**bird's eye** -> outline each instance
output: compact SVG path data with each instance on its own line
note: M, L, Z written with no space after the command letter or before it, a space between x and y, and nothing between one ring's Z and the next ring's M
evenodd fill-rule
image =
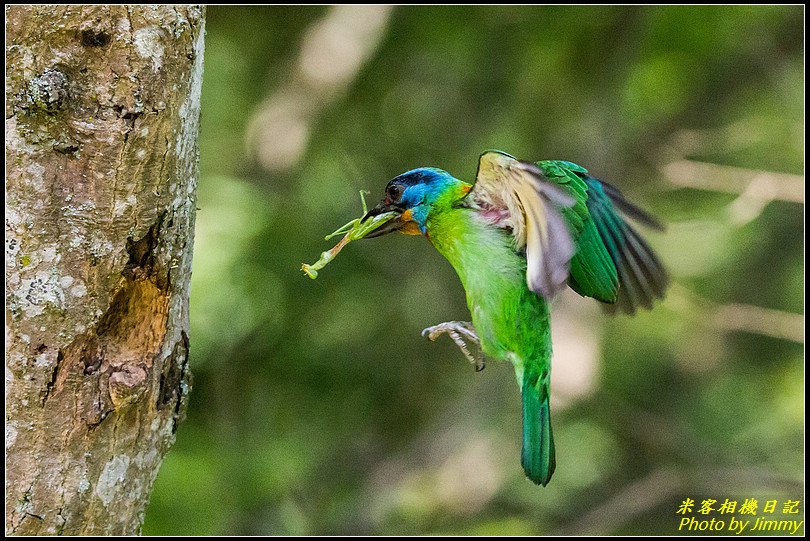
M388 195L392 201L396 202L400 199L404 191L403 185L394 184L388 188Z

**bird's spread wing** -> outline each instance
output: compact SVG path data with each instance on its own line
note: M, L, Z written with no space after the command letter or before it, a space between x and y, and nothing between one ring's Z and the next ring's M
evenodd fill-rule
M604 243L588 208L589 199L588 186L583 178L589 173L584 168L569 162L548 160L537 163L547 178L576 198L576 204L563 210L563 216L574 236L576 251L570 263L570 273L568 283L571 288L582 296L591 297L606 303L616 303L619 287L619 279L615 265Z
M560 209L574 205L575 199L558 186L548 181L539 167L534 164L520 161L504 153L496 151L486 151L480 158L476 182L465 201L498 227L511 229L517 251L525 248L527 263L527 284L531 290L549 298L565 286L568 277L569 263L575 251L570 231Z
M602 181L590 177L585 180L589 188L588 207L599 232L617 268L620 286L616 303L607 311L615 311L614 307L625 313L633 314L639 306L651 309L654 300L663 298L669 283L668 275L655 253L643 238L624 217L632 218L639 222L662 231L663 226L651 216L625 199L618 189Z
M545 161L538 164L548 179L564 187L577 197L577 205L563 211L576 236L576 254L572 260L569 285L581 295L593 297L605 303L609 312L619 311L633 315L639 306L650 309L655 298L663 298L668 284L668 275L654 252L626 219L626 217L658 230L663 230L663 226L654 217L627 200L617 188L588 174L587 170L569 162L559 161Z

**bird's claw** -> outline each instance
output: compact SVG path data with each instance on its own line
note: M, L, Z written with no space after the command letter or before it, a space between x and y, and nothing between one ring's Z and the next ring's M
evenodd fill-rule
M469 361L474 365L476 372L482 371L485 367L483 352L480 351L480 340L476 333L472 324L468 322L445 322L422 330L422 336L434 341L443 334L448 334ZM465 342L465 338L479 346L479 350L477 355L473 355Z
M427 328L422 331L422 336L434 341L443 333L461 335L480 346L480 340L477 335L474 328L470 322L461 322L453 321L443 323L433 326Z

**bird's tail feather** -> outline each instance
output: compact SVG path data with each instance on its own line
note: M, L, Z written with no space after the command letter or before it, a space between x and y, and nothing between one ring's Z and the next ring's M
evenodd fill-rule
M522 387L523 421L522 465L528 478L538 485L546 486L555 470L555 451L550 417L549 398L549 388L547 378L539 378L527 370L524 374Z

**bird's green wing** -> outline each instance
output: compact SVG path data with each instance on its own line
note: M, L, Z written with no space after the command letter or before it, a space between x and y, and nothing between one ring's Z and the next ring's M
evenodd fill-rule
M465 203L474 208L483 216L499 227L511 230L517 251L525 248L527 263L526 279L530 290L549 298L564 287L567 279L569 262L575 251L571 235L560 210L575 203L574 198L544 177L540 168L534 164L520 161L500 151L488 151L481 155L475 185L465 199Z
M542 161L537 163L546 177L564 187L575 197L576 203L571 207L563 210L563 215L575 238L576 252L572 259L568 284L580 295L594 298L606 303L612 303L617 300L619 281L617 269L600 234L588 208L589 188L583 178L588 172L583 168L573 163L562 161Z
M651 310L654 300L663 298L669 283L668 274L655 253L643 238L625 218L631 218L645 225L663 231L663 226L653 217L627 200L616 187L592 177L587 177L585 181L589 187L589 199L588 208L600 234L617 268L620 285L618 296L615 304L609 311L619 310L632 315L639 306Z
M564 161L545 161L537 163L548 178L566 187L577 198L577 204L562 213L576 236L576 253L572 259L569 285L581 295L593 297L610 305L609 311L619 310L632 315L639 306L651 308L654 299L663 297L668 284L668 276L654 252L624 217L630 218L661 231L664 227L653 217L627 200L616 187L592 177L583 167Z

